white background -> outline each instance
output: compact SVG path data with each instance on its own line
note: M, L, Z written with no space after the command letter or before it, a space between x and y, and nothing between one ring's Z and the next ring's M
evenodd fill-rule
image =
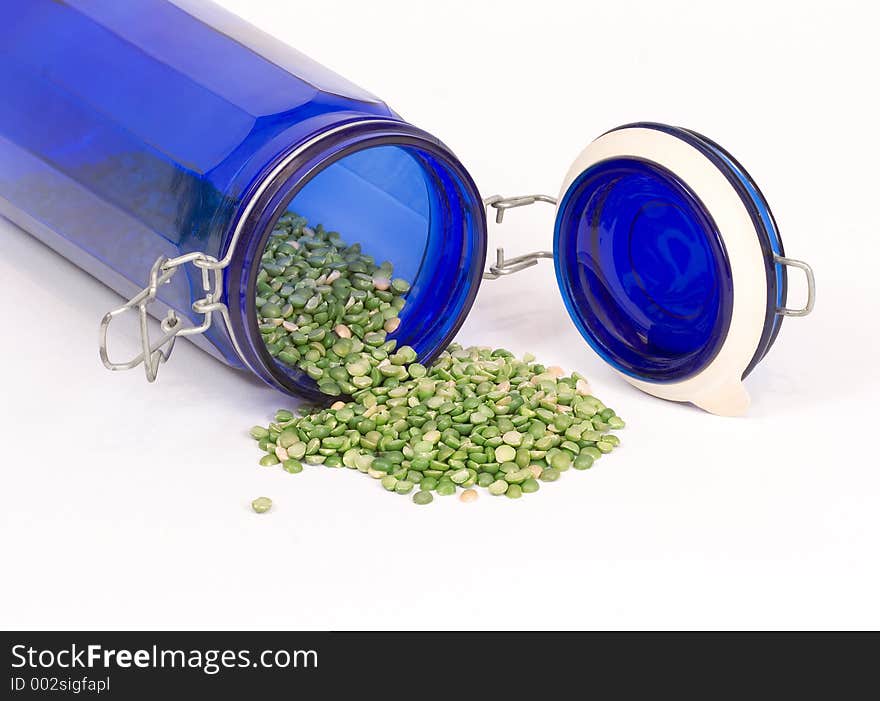
M723 419L642 395L614 376L590 351L565 315L550 263L509 279L484 284L460 341L503 346L588 375L597 394L629 421L620 451L518 502L483 495L474 505L440 497L427 509L390 494L358 472L312 468L297 476L256 466L259 454L245 431L291 401L182 342L156 384L148 385L140 371L110 375L97 357L97 322L120 298L6 221L0 221L0 310L5 326L0 414L0 626L7 628L532 628L867 628L880 626L878 418L878 192L877 17L870 3L678 2L296 2L223 0L222 4L385 99L403 116L447 141L487 194L555 193L570 163L591 138L621 123L648 119L692 127L719 141L747 166L774 208L788 253L814 264L819 299L812 317L786 320L775 348L746 382L754 401L748 418ZM550 246L551 209L514 212L491 236L514 252ZM274 498L273 512L257 517L247 506L259 494ZM793 270L791 303L802 301L803 286Z

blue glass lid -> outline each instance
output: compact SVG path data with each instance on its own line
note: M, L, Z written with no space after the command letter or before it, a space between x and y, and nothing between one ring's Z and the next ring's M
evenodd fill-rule
M768 352L778 334L786 301L787 281L782 244L772 213L758 187L742 166L717 144L691 130L654 123L637 123L613 129L588 146L568 173L559 198L554 237L554 257L561 294L575 325L592 348L631 383L657 396L695 403L717 413L742 413L749 402L741 381Z

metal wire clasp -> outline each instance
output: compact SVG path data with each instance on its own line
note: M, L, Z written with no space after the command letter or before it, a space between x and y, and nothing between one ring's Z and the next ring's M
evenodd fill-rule
M553 258L553 253L548 251L538 251L506 259L503 247L497 247L496 252L496 260L483 275L483 279L495 279L531 267L537 263L540 258ZM523 196L505 197L496 194L483 200L484 207L493 207L496 211L495 222L501 224L506 210L541 202L556 205L557 199L547 195L536 194Z
M151 268L148 285L125 304L104 315L100 327L100 357L105 367L112 371L133 369L143 362L147 380L152 383L156 378L159 366L169 358L177 336L189 336L201 334L210 328L215 313L219 313L229 327L228 308L221 301L223 290L223 270L228 264L227 260L220 261L199 251L174 258L159 257ZM180 267L189 262L200 269L204 296L192 302L192 310L203 317L201 324L186 326L174 310L169 310L167 315L160 323L162 335L154 341L150 338L147 307L156 299L160 286L168 283ZM108 353L108 332L110 324L117 316L136 309L139 315L141 353L126 362L112 362Z
M806 263L799 260L777 255L774 255L774 262L781 265L798 268L804 272L807 286L807 299L803 308L795 309L785 307L777 308L776 313L783 316L798 317L802 317L810 314L814 307L816 291L814 274L811 267Z

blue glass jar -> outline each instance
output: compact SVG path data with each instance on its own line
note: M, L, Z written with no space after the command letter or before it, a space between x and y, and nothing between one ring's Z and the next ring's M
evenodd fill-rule
M274 222L290 207L310 220L354 235L377 259L393 258L398 272L413 282L398 338L429 360L451 340L475 299L486 250L485 213L476 187L453 153L437 139L401 119L380 100L212 4L187 0L67 0L5 0L0 7L0 87L8 98L0 111L0 212L127 298L137 295L158 259L154 289L142 306L159 317L174 312L165 325L166 337L151 340L145 358L151 380L174 335L186 335L229 365L249 368L278 389L313 397L316 385L300 371L275 363L262 346L253 309L255 267ZM117 369L139 364L109 362Z
M343 233L376 258L393 260L397 274L413 282L395 338L428 362L448 344L469 312L483 276L487 244L484 202L465 168L439 140L402 119L378 99L207 1L199 0L4 0L0 5L0 86L6 99L0 110L0 212L130 300L105 318L102 327L102 360L112 370L144 366L151 381L177 338L186 336L231 366L249 369L278 390L318 398L316 383L299 370L275 362L265 348L257 326L255 283L263 248L279 217L289 210ZM809 266L785 257L776 225L762 194L744 169L717 144L688 129L643 123L620 127L599 137L584 150L567 174L558 197L487 198L500 217L507 208L540 201L557 204L554 249L505 260L502 251L485 277L498 277L552 256L565 306L588 344L628 382L655 396L692 403L719 414L743 413L749 402L741 381L769 351L784 315L805 315L812 308L814 287ZM113 361L106 344L112 319L129 312L140 315L142 352L126 362ZM807 273L809 296L804 309L786 308L786 266L798 266ZM162 318L161 334L151 336L147 314Z

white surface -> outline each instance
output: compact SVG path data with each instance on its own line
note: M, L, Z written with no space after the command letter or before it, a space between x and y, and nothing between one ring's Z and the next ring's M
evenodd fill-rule
M0 626L5 628L490 627L878 627L880 475L876 456L878 323L877 138L875 9L867 3L655 3L476 3L353 2L291 3L225 0L223 4L379 95L413 122L441 136L466 163L486 193L555 192L569 164L585 144L609 127L643 118L691 126L724 144L752 173L772 203L788 252L815 265L819 299L812 317L786 320L776 346L746 383L753 399L748 418L724 419L643 395L615 376L589 350L566 317L549 264L484 286L460 340L510 347L588 374L597 393L629 421L620 451L517 502L483 496L473 505L443 498L421 509L352 471L314 468L298 476L260 467L246 428L266 420L286 399L182 342L154 386L140 372L110 375L98 363L97 322L119 298L16 228L0 221L0 307L5 322L0 437L3 452L0 473ZM511 253L550 245L551 207L510 213L500 232ZM247 503L259 494L273 497L276 507L263 517L249 512ZM792 306L803 298L798 273L793 271Z
M624 380L654 396L670 400L691 402L710 412L723 416L743 416L750 404L750 398L741 381L742 375L751 361L763 333L767 307L766 269L763 254L749 213L740 196L717 166L696 148L675 136L652 129L629 128L606 133L584 149L568 171L558 197L560 204L571 185L586 170L599 162L620 157L636 157L661 165L681 179L705 206L718 228L728 256L734 293L734 301L728 330L722 346L709 364L694 377L676 383L655 383L639 381L623 373L618 373Z

